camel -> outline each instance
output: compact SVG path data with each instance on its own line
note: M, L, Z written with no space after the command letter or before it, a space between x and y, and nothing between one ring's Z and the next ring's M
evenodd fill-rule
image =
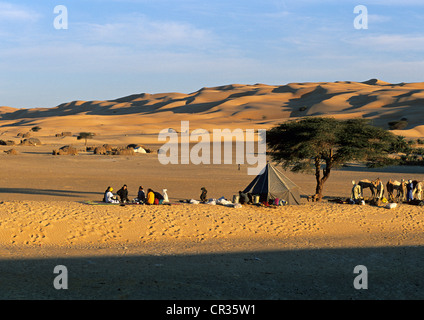
M364 195L363 192L363 190L368 188L370 189L372 194L372 198L376 197L375 196L375 193L376 185L374 185L373 181L371 181L367 179L363 179L358 182L358 184L361 188L361 192L362 196Z
M365 179L359 181L358 184L361 188L361 193L363 197L363 190L367 188L371 189L372 199L378 198L376 199L381 199L383 195L384 191L384 187L380 179L378 177L376 180L372 181Z
M423 196L424 182L422 181L413 180L413 198L415 198L419 200L422 200Z
M388 193L388 197L390 202L396 202L403 201L405 200L406 192L406 185L404 180L402 178L401 182L400 182L396 180L392 181L391 179L386 183L386 188ZM397 193L395 197L394 192L397 191Z

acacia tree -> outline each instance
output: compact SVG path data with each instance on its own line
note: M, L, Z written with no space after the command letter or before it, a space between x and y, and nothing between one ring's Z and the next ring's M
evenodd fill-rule
M406 143L403 137L399 137L388 131L378 127L372 126L366 119L339 120L332 118L310 117L295 121L285 122L267 132L267 142L272 159L281 164L285 169L290 168L294 172L315 172L316 186L315 197L318 202L322 200L324 183L329 179L332 169L351 161L365 161L369 164L384 163L384 161L391 152L396 152L405 147Z
M94 133L90 132L81 132L77 138L77 140L79 140L84 139L85 141L85 147L87 151L87 139L92 139L94 137Z

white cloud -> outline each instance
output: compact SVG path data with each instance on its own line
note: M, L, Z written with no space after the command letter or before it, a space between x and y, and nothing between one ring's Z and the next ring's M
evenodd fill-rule
M424 5L424 2L421 0L367 0L366 2L371 4L388 5L393 6L391 5L406 6L420 6Z
M218 37L212 32L206 29L199 28L187 22L169 21L158 21L149 19L144 16L130 16L113 23L104 24L82 23L76 24L77 32L80 33L82 41L92 44L99 44L99 43L128 45L136 47L154 46L163 48L168 46L197 48L201 49L207 47L219 45Z
M424 2L421 0L365 0L361 1L355 0L343 0L343 4L352 4L356 5L360 4L365 5L374 5L395 6L423 6ZM299 4L318 3L318 1L314 0L286 0L288 4L294 3ZM338 4L342 1L338 0L320 0L318 4L324 4L333 3Z
M372 50L390 52L411 52L424 51L424 35L414 35L392 34L382 34L380 35L372 35L354 39L347 40L349 43L363 47L365 47Z
M10 3L4 2L0 2L0 21L8 21L6 22L15 21L20 21L18 22L27 21L32 22L36 21L41 17L38 13L26 7Z
M392 20L392 18L388 16L381 15L375 14L370 14L369 13L368 18L370 24L377 23L382 23L387 22Z

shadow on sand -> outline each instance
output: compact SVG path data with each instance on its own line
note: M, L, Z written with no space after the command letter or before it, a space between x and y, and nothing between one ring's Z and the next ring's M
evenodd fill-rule
M14 194L37 195L57 196L60 197L73 197L78 198L88 194L99 195L100 200L104 194L97 192L82 191L62 190L46 189L24 188L0 188L0 193Z
M366 172L369 173L384 173L391 174L389 173L400 174L413 174L415 175L420 174L424 174L424 166L390 166L375 168L368 168L363 165L348 165L333 169L336 171Z
M124 254L108 257L55 258L18 260L0 259L0 299L159 299L179 300L240 299L258 300L297 299L424 299L424 247L406 247L334 249L318 249L248 252L212 254L168 255L136 255L128 256ZM53 271L56 265L65 265L68 270L68 290L57 290L52 286L56 275ZM356 290L353 285L354 279L359 275L352 273L356 265L365 265L368 270L368 290ZM8 248L1 251L9 250L10 255L14 249Z

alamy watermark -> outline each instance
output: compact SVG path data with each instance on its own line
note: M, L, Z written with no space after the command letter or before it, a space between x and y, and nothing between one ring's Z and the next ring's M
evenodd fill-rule
M158 150L158 160L162 165L175 164L233 164L233 150L234 144L236 149L235 160L236 164L240 165L245 163L257 166L248 168L248 175L255 175L259 174L266 164L266 129L258 129L256 134L255 129L246 129L245 131L241 129L213 129L212 134L204 129L195 129L190 133L189 121L182 121L179 135L176 130L170 128L160 131L158 138L159 142L167 142ZM190 148L190 143L196 142L196 144ZM257 140L257 147L255 151L255 140ZM222 149L224 152L222 160Z
M67 30L68 28L68 10L66 6L62 5L58 5L53 9L54 14L57 14L53 22L53 25L56 30L60 30L62 29Z
M64 5L56 5L53 11L56 16L53 23L55 29L60 30L68 30L68 8ZM368 29L368 8L364 5L358 5L354 7L354 14L358 14L357 15L354 20L353 24L355 29L359 30L364 29Z
M358 30L364 29L368 29L368 8L364 5L357 5L354 9L353 13L358 14L355 18L354 21L354 28Z
M54 269L53 273L56 274L58 274L55 278L53 282L53 285L56 290L67 290L68 288L68 271L66 266L62 265L57 265Z
M368 270L366 266L362 265L357 265L354 269L353 273L355 274L359 274L359 275L355 277L353 284L355 289L358 290L367 290L368 288Z

